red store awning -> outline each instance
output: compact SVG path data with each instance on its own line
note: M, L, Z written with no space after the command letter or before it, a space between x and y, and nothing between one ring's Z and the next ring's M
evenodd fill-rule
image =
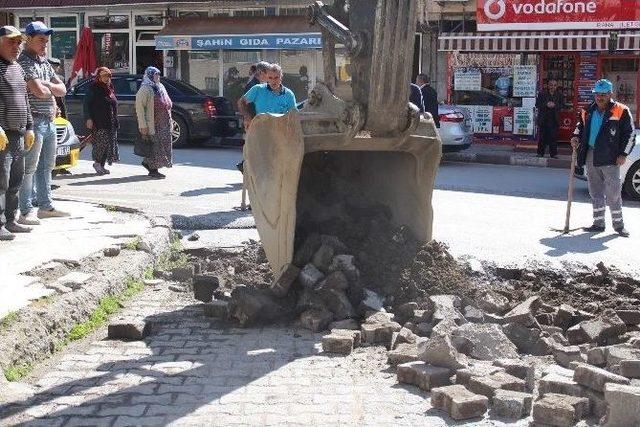
M559 31L557 32L499 32L477 33L444 33L439 36L439 51L501 52L525 52L580 51L607 51L609 46L610 32L604 31ZM640 33L635 32L617 34L617 50L640 50Z

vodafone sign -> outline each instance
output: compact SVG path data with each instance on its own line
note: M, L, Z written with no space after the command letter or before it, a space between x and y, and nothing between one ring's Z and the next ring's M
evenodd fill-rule
M479 31L524 30L556 30L579 29L618 30L625 29L640 29L640 0L477 0L477 27Z

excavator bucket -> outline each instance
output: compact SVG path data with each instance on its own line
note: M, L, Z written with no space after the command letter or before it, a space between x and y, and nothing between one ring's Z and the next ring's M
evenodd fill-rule
M432 119L423 119L415 133L397 137L374 137L364 134L351 137L346 133L312 133L331 122L312 113L292 111L285 115L260 115L254 118L245 139L244 153L245 163L245 180L257 229L272 269L275 273L292 260L296 247L309 233L327 230L326 225L338 220L348 228L350 223L355 227L362 218L373 212L382 212L395 227L406 226L420 242L431 240L433 214L431 200L435 177L441 154L441 146Z

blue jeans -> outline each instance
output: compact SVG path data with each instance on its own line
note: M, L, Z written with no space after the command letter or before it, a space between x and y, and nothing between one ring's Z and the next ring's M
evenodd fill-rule
M35 180L36 198L39 208L45 210L49 210L53 209L51 188L52 172L55 166L57 145L55 124L50 119L34 117L34 123L35 141L31 149L25 152L25 172L23 182L20 189L19 204L20 211L24 216L32 210L33 206L31 202Z

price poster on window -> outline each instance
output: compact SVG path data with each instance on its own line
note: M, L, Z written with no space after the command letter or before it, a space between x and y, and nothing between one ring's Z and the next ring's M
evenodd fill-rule
M520 107L514 107L513 118L513 133L517 135L533 135L534 125L534 114L533 109Z
M535 97L536 95L537 70L535 65L519 65L513 67L513 97Z
M482 78L480 69L475 68L471 68L463 67L455 70L454 75L454 90L463 91L480 91L481 89Z
M483 133L488 134L492 133L493 111L493 106L485 106L477 105L472 108L473 118L473 133Z

